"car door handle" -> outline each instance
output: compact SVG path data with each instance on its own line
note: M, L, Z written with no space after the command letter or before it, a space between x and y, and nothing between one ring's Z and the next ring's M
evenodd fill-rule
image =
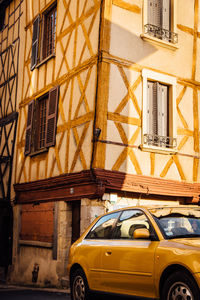
M107 256L109 256L113 253L110 251L106 251L105 254Z

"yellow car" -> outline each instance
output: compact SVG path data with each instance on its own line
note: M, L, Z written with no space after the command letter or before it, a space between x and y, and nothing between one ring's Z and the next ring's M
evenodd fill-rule
M85 300L89 299L92 292L99 292L167 300L196 300L200 298L200 207L194 206L180 206L176 207L153 207L149 208L139 207L129 207L114 211L97 218L85 232L71 247L69 256L68 271L69 276L72 300Z

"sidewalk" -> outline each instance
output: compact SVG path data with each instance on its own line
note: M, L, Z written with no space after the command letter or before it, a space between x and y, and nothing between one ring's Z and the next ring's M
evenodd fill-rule
M31 286L25 286L11 284L3 283L0 282L0 293L2 289L3 290L21 290L32 290L43 291L55 293L59 293L68 294L70 293L70 289L64 289L66 288L61 289L55 288L51 288Z

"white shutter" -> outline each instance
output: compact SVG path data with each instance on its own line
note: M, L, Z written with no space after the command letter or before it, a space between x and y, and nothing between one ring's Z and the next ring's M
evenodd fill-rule
M161 0L148 0L148 24L154 25L160 27L161 27Z
M148 14L147 12L148 16L148 24L154 25L152 24L154 24L153 21L154 23L153 15L154 1L155 0L148 0Z
M158 135L161 136L162 136L162 85L158 83L158 96L157 111L158 127Z
M158 27L161 27L161 0L154 0L154 25Z
M156 81L153 85L153 97L152 114L153 121L152 123L153 131L153 135L157 135L158 133L158 120L157 116L158 112L158 102L157 104L158 100L158 93L159 83L157 82Z
M163 136L167 137L168 133L167 131L168 127L168 87L163 85L162 84L162 89L161 87L162 93L162 136Z
M168 125L168 87L164 85L160 84L159 83L158 92L158 106L157 104L158 110L158 135L161 137L167 137ZM166 139L164 138L160 138L160 142L159 145L161 146L165 146L166 144Z
M172 1L168 0L162 0L162 28L167 30L170 31L170 9L171 11L170 2Z
M148 81L148 89L147 94L148 92L147 99L147 114L146 118L147 122L147 133L152 135L153 133L153 84L155 83Z

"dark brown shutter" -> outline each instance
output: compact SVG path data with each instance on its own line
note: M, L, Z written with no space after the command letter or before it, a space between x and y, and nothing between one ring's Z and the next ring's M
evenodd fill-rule
M38 205L33 206L33 204L25 204L21 206L21 223L20 238L21 240L34 241L53 243L53 232L54 208L54 204L53 202L49 202L47 203L41 203Z
M57 119L57 113L59 94L59 87L55 87L57 88L53 88L49 93L48 105L47 112L46 134L46 141L45 146L47 147L54 146L55 144L56 131Z
M39 35L39 27L40 19L38 14L38 17L34 20L33 25L33 30L32 47L31 64L31 69L32 71L35 67L37 63L38 51Z
M26 129L25 146L25 155L28 155L30 153L31 149L31 140L32 132L33 120L34 104L34 100L32 100L28 105L28 110L27 125Z

